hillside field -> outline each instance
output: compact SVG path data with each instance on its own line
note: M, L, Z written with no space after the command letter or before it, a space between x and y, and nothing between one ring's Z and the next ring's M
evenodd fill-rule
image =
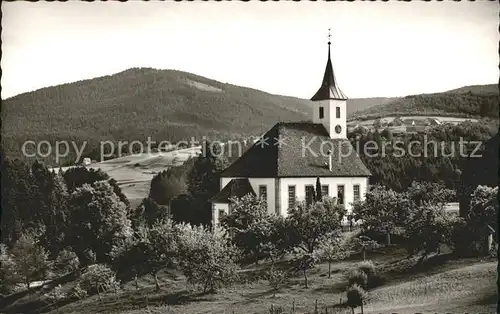
M223 314L260 314L269 313L270 307L282 307L285 313L291 313L291 308L295 308L295 314L313 313L316 300L320 313L324 313L324 307L328 306L328 313L351 313L350 309L338 305L345 297L346 283L342 273L361 259L356 255L350 260L332 264L332 278L327 278L328 264L322 264L309 271L310 288L304 288L302 275L296 274L291 276L288 283L273 296L273 292L261 275L270 267L266 262L257 267L253 265L242 268L240 275L247 283L237 284L214 295L205 295L191 290L180 273L168 270L162 271L159 278L163 289L159 292L154 291L154 282L151 276L142 277L139 281L140 289L136 290L133 282L126 283L123 290L116 295L94 296L84 300L71 303L56 309L49 305L45 305L45 312L55 314L113 313L136 314L154 313L159 314L204 313ZM385 248L368 256L376 265L379 273L385 280L385 284L369 291L369 298L363 313L402 313L495 313L497 304L496 283L496 272L497 262L493 259L467 259L455 260L444 254L432 257L419 267L415 263L415 259L406 259L403 250L392 248ZM28 305L30 301L37 297L37 293L19 299L2 311L6 314L17 313L15 310ZM73 282L64 285L64 289L69 289ZM356 314L361 311L357 307Z

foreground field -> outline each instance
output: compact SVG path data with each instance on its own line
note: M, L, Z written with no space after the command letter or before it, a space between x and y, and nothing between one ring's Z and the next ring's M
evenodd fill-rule
M274 295L266 281L260 278L270 265L250 266L242 270L241 277L245 278L244 282L222 290L216 295L206 295L196 292L186 284L182 275L171 271L166 271L161 274L162 291L155 293L153 280L149 275L140 279L138 291L132 282L126 284L123 291L116 295L96 296L64 306L49 313L124 313L128 314L165 313L233 313L237 314L269 313L270 308L282 308L285 313L290 313L293 307L296 314L313 313L316 301L320 313L324 313L326 305L328 313L351 313L350 309L337 305L345 299L346 283L342 273L346 269L354 265L359 258L354 260L338 263L332 266L332 278L328 278L327 273L328 266L323 264L310 271L310 287L305 289L301 275L292 276L288 284ZM497 261L492 259L469 259L455 260L444 254L433 257L418 267L414 260L405 259L403 252L396 249L387 249L379 253L374 253L370 256L377 266L379 273L385 278L385 284L369 291L369 300L363 313L495 313L498 300L496 290L496 273ZM17 313L11 310L3 313Z

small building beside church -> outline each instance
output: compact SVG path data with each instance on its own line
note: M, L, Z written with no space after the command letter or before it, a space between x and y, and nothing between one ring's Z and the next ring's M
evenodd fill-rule
M278 122L239 158L221 173L220 184L220 192L212 198L212 226L218 226L220 216L231 212L231 197L239 198L249 194L259 196L265 200L270 213L286 216L289 208L294 207L297 201L313 202L316 181L319 177L323 196L335 197L340 204L344 205L349 213L353 202L364 199L367 190L370 173L347 138L347 98L338 86L333 70L330 54L330 42L328 42L328 57L325 71L321 86L312 98L312 122Z

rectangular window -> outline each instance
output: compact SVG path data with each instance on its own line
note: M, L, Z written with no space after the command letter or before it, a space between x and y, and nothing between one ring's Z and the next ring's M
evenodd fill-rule
M353 198L355 202L360 200L360 188L359 184L357 184L353 186L353 193L354 197Z
M336 107L336 118L340 118L340 107Z
M329 194L329 186L327 185L322 185L321 188L321 193L322 197L328 196Z
M319 107L319 118L322 119L324 118L324 107Z
M289 185L288 188L288 206L289 208L293 208L295 207L296 193L296 189L295 185Z
M337 200L338 204L343 205L344 205L344 185L338 185L337 188Z
M259 198L263 200L263 201L267 201L267 186L265 185L259 185Z
M219 212L219 222L220 222L222 218L226 215L225 211L222 209L220 209Z
M315 191L314 190L314 186L312 185L306 185L305 188L305 195L306 203L307 205L311 205L313 203Z

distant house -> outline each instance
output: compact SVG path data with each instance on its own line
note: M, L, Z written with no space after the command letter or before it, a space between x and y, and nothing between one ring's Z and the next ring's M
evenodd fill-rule
M427 130L429 126L429 122L425 119L404 119L403 122L406 129L406 133L418 133L427 131Z

